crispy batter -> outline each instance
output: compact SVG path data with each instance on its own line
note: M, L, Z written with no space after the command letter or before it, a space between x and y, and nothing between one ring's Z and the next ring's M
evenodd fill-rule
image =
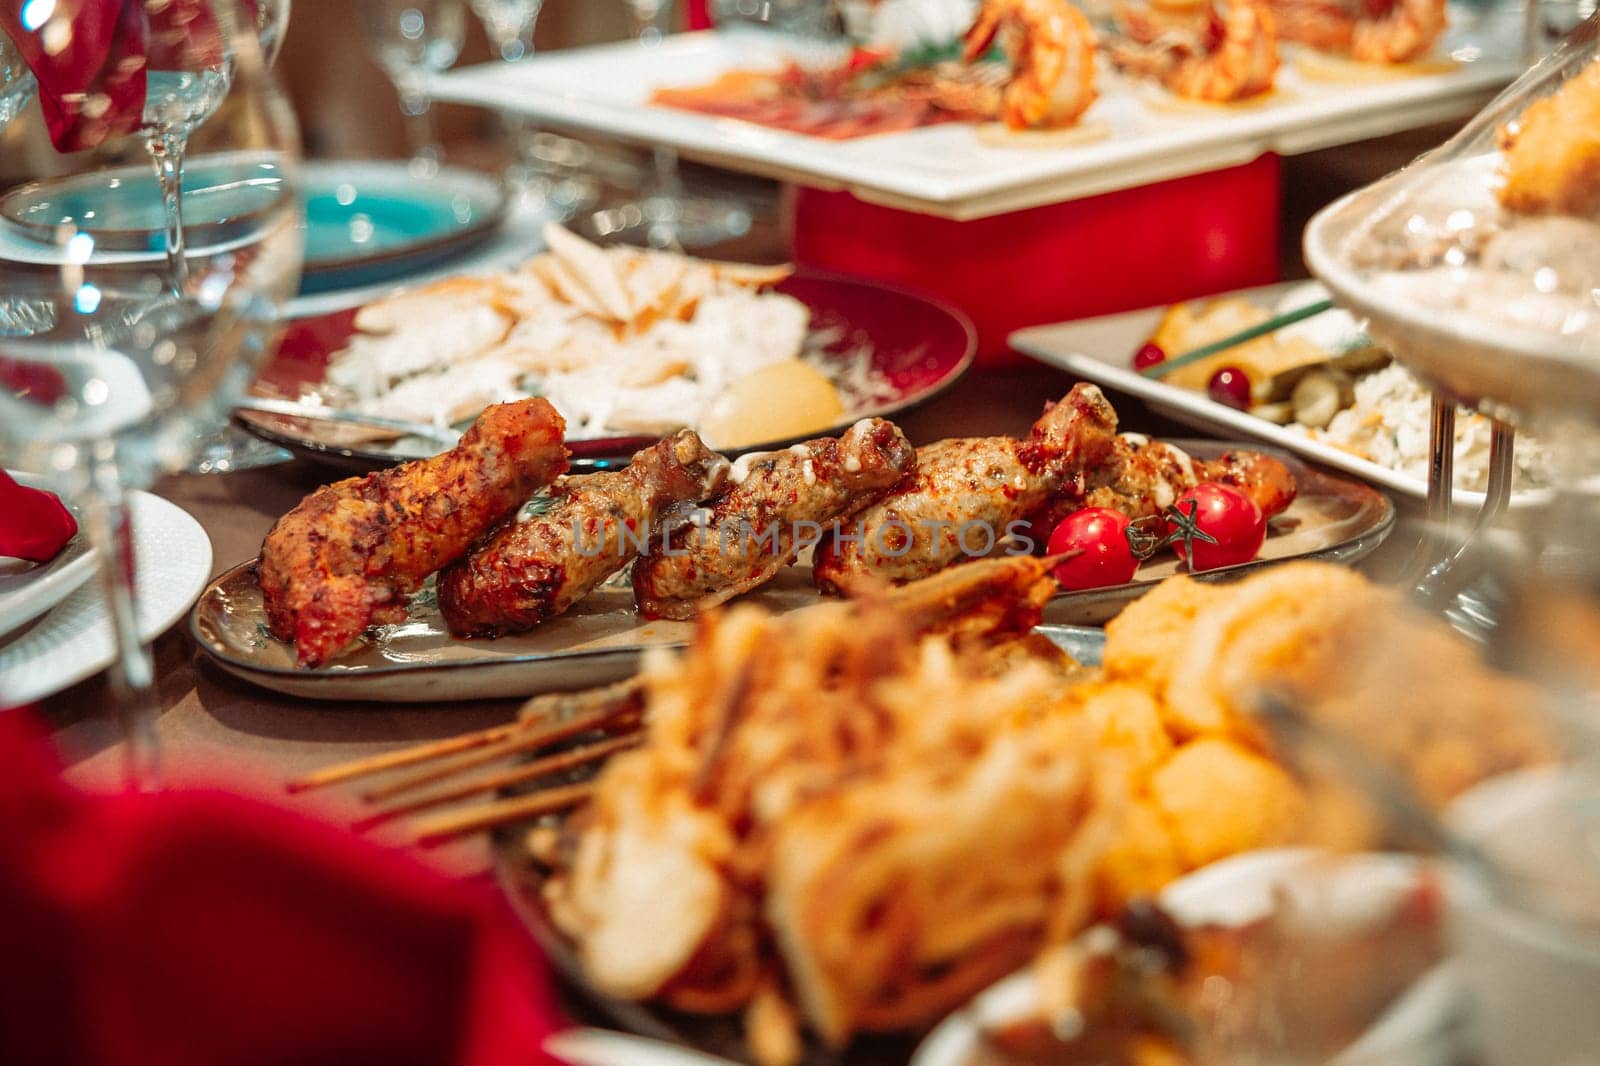
M1291 690L1307 712L1359 734L1383 730L1395 713L1417 720L1377 746L1438 802L1480 777L1548 754L1528 716L1529 691L1491 673L1440 623L1413 615L1357 574L1325 563L1288 565L1225 587L1174 578L1124 614L1110 630L1103 672L1073 672L1021 634L1042 601L1043 560L995 558L858 600L826 603L778 617L748 605L706 616L685 653L653 652L643 676L647 742L607 765L590 806L572 822L573 856L546 884L555 922L577 941L588 976L601 990L719 1014L744 1009L753 1053L766 1066L794 1062L798 1019L835 1047L856 1033L924 1027L1046 946L1070 939L1096 917L1224 855L1342 829L1345 843L1368 843L1365 811L1286 772L1247 715L1261 692ZM1462 736L1479 739L1479 754L1463 751Z
M406 597L437 569L463 554L476 536L511 513L565 469L564 422L554 408L541 398L487 408L454 448L438 456L321 487L276 523L264 540L257 573L272 634L280 640L293 640L301 666L318 666L344 651L371 624L404 620Z
M1523 214L1555 214L1588 217L1600 213L1600 58L1592 61L1554 93L1529 105L1515 121L1500 130L1500 141L1504 156L1504 183L1498 194L1506 208Z

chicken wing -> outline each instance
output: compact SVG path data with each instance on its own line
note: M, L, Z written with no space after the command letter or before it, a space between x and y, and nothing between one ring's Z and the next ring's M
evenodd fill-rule
M1097 387L1080 383L1059 403L1048 408L1024 441L1006 437L944 440L918 449L915 473L897 489L864 511L853 529L820 545L813 567L817 587L825 592L852 594L882 582L898 583L929 575L966 556L987 554L1022 521L1040 509L1052 496L1069 491L1100 461L1115 440L1116 414Z
M1161 513L1189 488L1201 482L1217 482L1237 488L1254 501L1268 519L1285 510L1294 500L1298 489L1292 472L1278 459L1253 451L1228 451L1213 460L1195 459L1174 445L1133 434L1119 436L1095 472L1090 475L1084 499L1064 501L1065 511L1059 509L1050 517L1059 518L1081 507L1106 507L1137 519Z
M637 607L645 616L690 619L700 612L764 583L794 561L807 534L815 541L830 524L837 524L864 509L902 480L915 464L915 452L896 425L877 418L861 420L840 437L815 439L782 451L745 456L733 464L732 487L694 521L633 565L633 583Z
M464 553L474 540L565 470L564 421L546 400L532 399L487 408L450 452L359 478L347 479L318 489L276 523L264 541L256 570L272 635L295 644L300 665L316 667L344 651L370 624L403 621L406 599L432 573Z
M528 630L563 612L640 554L670 509L685 502L698 502L721 490L730 465L688 429L636 453L626 469L567 478L555 487L553 506L542 515L506 523L464 559L443 570L437 582L440 610L452 633L458 636L495 636Z

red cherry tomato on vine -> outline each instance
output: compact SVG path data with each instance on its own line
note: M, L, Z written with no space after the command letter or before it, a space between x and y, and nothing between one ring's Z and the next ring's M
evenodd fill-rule
M1265 539L1266 519L1258 506L1247 496L1233 487L1214 482L1203 482L1179 496L1173 508L1192 519L1195 528L1215 539L1216 543L1209 543L1197 537L1193 538L1191 570L1196 572L1244 563L1256 558ZM1189 556L1182 538L1173 540L1173 547L1181 559ZM1183 521L1168 518L1168 533L1181 532Z
M1120 585L1131 581L1139 563L1132 553L1126 534L1130 521L1127 516L1108 508L1085 508L1072 513L1056 525L1048 540L1047 551L1051 555L1076 549L1081 550L1081 554L1056 566L1052 572L1063 589L1078 590Z

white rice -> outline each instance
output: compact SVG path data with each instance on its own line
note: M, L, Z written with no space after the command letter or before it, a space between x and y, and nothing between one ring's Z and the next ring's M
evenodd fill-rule
M1428 477L1431 393L1398 363L1356 380L1354 405L1336 414L1325 430L1314 430L1292 422L1287 429L1337 447L1402 474L1425 481ZM1458 489L1481 491L1486 487L1491 433L1490 419L1462 408L1457 415L1454 466L1455 483ZM1551 482L1551 459L1547 448L1537 440L1519 433L1516 440L1514 488L1521 490L1548 487Z

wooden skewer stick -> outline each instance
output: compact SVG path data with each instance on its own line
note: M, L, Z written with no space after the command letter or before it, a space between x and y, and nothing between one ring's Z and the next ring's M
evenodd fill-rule
M415 822L420 847L433 847L462 836L500 825L533 818L573 807L588 799L595 788L591 783L584 783L442 813Z
M628 707L612 707L551 725L517 731L498 743L473 751L441 764L411 774L390 783L369 790L361 796L366 802L376 803L425 785L433 783L520 752L534 750L622 719Z
M526 727L520 721L363 758L325 768L288 783L287 790L296 793L426 761L498 742Z
M502 771L417 797L356 823L355 829L363 831L394 818L481 793L521 783L598 761L642 742L642 733L613 738L532 761L509 770Z

